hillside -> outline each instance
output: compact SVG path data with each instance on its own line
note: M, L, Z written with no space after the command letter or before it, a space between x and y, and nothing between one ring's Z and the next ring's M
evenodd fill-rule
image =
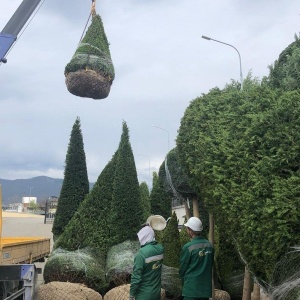
M33 197L37 197L38 202L42 201L52 196L59 197L63 181L63 179L52 178L45 176L39 176L34 178L26 179L20 179L12 180L0 179L0 183L2 186L2 191L3 205L6 205L10 203L18 203L22 201L22 197L26 197L30 196ZM91 189L93 184L90 184L90 189Z

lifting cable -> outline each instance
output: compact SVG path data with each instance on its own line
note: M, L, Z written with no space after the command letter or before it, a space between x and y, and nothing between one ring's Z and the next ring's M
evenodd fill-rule
M36 15L39 10L46 0L43 0L42 2L35 11L31 18L30 19L27 23L26 25L18 36L14 43L8 51L5 56L6 57L10 52L13 48L19 39L20 39L24 32L27 28L33 19ZM0 62L0 66L2 63L3 62Z
M96 15L96 0L92 0L92 4L91 11L89 15L88 19L85 26L79 41L78 45L80 44L82 40L87 27L91 17L95 15Z

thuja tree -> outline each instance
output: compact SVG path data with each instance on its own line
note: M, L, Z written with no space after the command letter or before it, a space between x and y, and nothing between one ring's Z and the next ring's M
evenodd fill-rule
M269 75L266 79L268 84L271 88L280 88L287 91L295 90L300 88L300 41L299 37L295 34L295 41L289 45L280 53L279 58L275 61L273 65L269 66L270 71Z
M140 189L141 200L141 204L143 209L143 220L146 221L149 216L150 216L151 212L150 195L150 192L148 186L146 182L142 182L139 187Z
M163 180L165 189L171 196L178 200L182 202L178 204L184 204L186 212L186 217L187 219L191 216L199 217L202 221L205 227L205 232L208 232L209 219L207 210L204 206L204 202L201 200L196 191L198 187L197 186L190 177L181 163L178 155L178 151L176 147L167 154L167 165L169 173L168 177L166 176L166 172L160 172L159 177Z
M64 232L57 241L54 246L56 248L60 247L69 250L74 250L87 247L98 250L106 256L107 251L111 245L111 235L109 223L109 217L111 213L112 192L113 188L114 177L116 166L117 151L99 176L90 193L86 197L73 217L67 226Z
M224 90L214 89L191 102L182 120L177 142L181 160L199 183L199 189L203 197L204 201L208 202L217 217L216 222L219 227L225 229L228 237L234 237L235 244L245 261L255 275L266 281L270 281L273 269L279 257L293 246L299 244L299 235L294 234L299 228L299 187L299 143L295 143L299 138L299 115L300 103L299 92L284 93L278 90L274 91L256 81L248 78L245 82L244 88L242 92L237 89L235 83L227 86Z
M158 176L158 175L155 171L153 174L153 185L152 190L150 194L151 212L151 214L158 215L160 215L167 219L167 218L171 216L171 212L172 198L166 191L164 187L164 183L162 178ZM165 168L164 163L160 166L159 173L164 172Z
M136 235L142 223L144 222L143 217L143 209L141 203L141 199L135 163L129 138L129 131L126 122L123 122L123 129L116 159L116 168L113 186L112 203L112 207L109 226L111 231L112 244L117 244L127 240L136 240Z
M175 212L173 212L172 216L169 220L165 229L163 232L162 243L164 247L164 262L163 260L164 265L171 267L178 268L179 268L180 255L181 249L180 238L178 228L178 223L177 216Z
M89 184L86 163L86 158L84 150L84 145L82 136L80 119L77 117L72 129L65 162L64 178L61 191L59 198L57 209L52 229L54 236L57 237L62 234L65 228L72 217L85 197L89 192Z

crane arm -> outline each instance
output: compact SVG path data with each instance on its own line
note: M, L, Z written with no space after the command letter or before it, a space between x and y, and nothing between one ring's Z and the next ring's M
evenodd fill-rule
M42 0L23 0L22 2L11 18L3 29L0 34L0 62L6 62L5 56L16 40L19 33L22 29L34 11L41 1Z

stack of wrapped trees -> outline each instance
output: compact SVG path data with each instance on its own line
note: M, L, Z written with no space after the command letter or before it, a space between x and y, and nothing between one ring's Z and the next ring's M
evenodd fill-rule
M115 76L114 69L110 54L108 42L100 15L94 14L92 18L92 22L71 60L65 68L66 85L69 92L77 96L96 99L104 99L109 95L110 89Z

